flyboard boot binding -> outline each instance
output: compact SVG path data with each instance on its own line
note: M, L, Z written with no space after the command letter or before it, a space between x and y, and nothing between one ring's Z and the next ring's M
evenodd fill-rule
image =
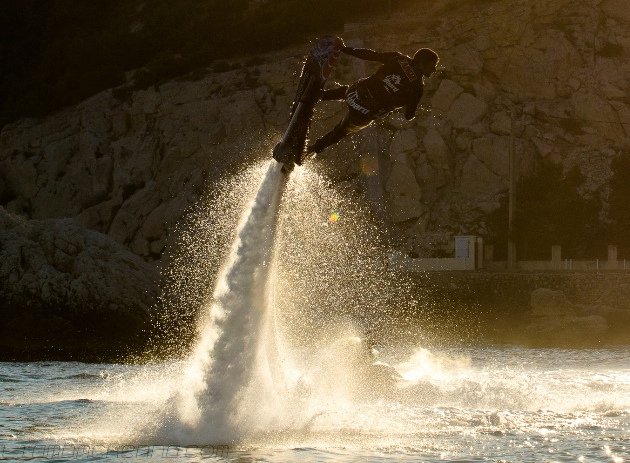
M284 164L282 171L288 173L293 170L294 164L301 165L304 158L304 152L309 128L315 105L319 100L324 86L335 67L341 50L344 46L343 40L335 36L325 36L316 40L308 55L302 70L296 96L291 108L289 124L282 139L275 147L273 151L273 158L277 161Z

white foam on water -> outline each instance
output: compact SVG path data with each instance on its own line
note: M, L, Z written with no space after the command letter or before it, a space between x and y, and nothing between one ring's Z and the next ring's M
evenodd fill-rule
M279 164L272 162L268 168L254 199L243 215L230 256L224 266L203 320L199 341L184 373L179 392L168 401L166 411L154 436L155 441L180 444L198 444L231 442L275 432L298 431L311 427L315 421L326 421L325 415L352 409L354 397L376 387L362 372L374 362L360 338L361 332L349 324L326 330L326 337L305 348L294 347L282 334L277 310L280 306L275 299L277 274L273 258L280 197L284 180ZM334 427L334 423L326 423L324 427Z
M630 413L630 353L626 351L584 351L499 347L439 348L416 342L392 344L382 349L381 361L376 361L362 339L366 328L338 315L354 304L357 312L380 326L385 316L397 317L396 309L388 306L387 294L401 297L397 287L388 285L372 254L361 252L360 246L370 245L370 236L357 214L310 169L295 169L280 207L283 179L277 163L244 171L230 197L253 198L247 207L242 200L236 210L245 210L235 235L232 221L223 225L235 239L199 325L199 340L190 359L139 366L72 366L59 377L87 371L94 378L62 380L63 389L51 389L55 382L34 383L1 401L32 404L35 416L52 407L73 412L62 425L27 431L28 438L90 443L132 442L149 445L204 445L236 443L236 449L257 449L262 456L286 449L316 449L328 454L400 461L400 456L439 453L446 458L467 454L473 447L481 454L501 454L512 450L507 440L499 451L484 447L484 442L494 445L505 436L524 436L513 445L528 453L530 444L568 441L576 449L585 435L600 435L603 429L611 439L622 435ZM225 214L227 201L218 201L208 213ZM605 451L610 461L618 457L619 450L612 446ZM195 236L202 227L192 231L189 238L204 241L208 236ZM205 270L194 273L205 282L210 277ZM86 398L95 403L67 403ZM253 177L261 180L257 191ZM202 251L198 260L208 257Z
M295 322L295 301L306 298L320 302L322 314L334 299L317 299L320 289L311 293L292 294L291 272L276 270L281 265L273 258L282 246L275 246L280 198L283 188L283 178L278 165L273 162L268 168L253 201L244 214L229 258L226 262L203 321L200 339L186 369L177 394L170 399L160 427L154 437L157 442L172 444L200 444L234 442L262 442L286 438L290 435L303 436L305 432L326 433L340 431L388 435L414 433L420 428L433 427L441 420L440 406L463 412L452 421L467 426L470 420L485 422L477 416L468 417L470 410L520 410L527 414L543 409L566 411L598 405L605 395L591 392L574 401L575 392L587 390L561 373L557 381L552 372L510 360L505 364L487 363L458 352L442 352L421 348L389 358L389 363L375 361L362 341L362 330L351 323L327 325L315 336L307 332L305 344L296 344L295 337L285 336L282 324ZM307 244L297 239L298 257L307 261L315 260L323 228L305 222L313 219L308 198L301 190L303 204L282 218L297 227L308 228L313 235ZM310 181L316 194L321 194L315 174L297 171L301 185ZM627 396L620 403L600 405L607 409L625 407ZM313 320L299 320L308 332ZM341 264L330 268L339 272L344 268ZM354 245L345 243L346 253ZM363 267L351 271L371 271ZM292 182L290 192L299 182Z

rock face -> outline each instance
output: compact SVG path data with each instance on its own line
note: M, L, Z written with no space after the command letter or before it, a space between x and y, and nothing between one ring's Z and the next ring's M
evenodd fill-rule
M430 13L409 9L394 15L391 25L364 25L352 31L366 46L410 53L423 46L438 50L445 73L426 82L423 108L413 122L404 121L398 113L387 117L374 128L352 137L327 151L328 173L333 179L356 179L356 187L380 185L382 191L374 198L384 198L390 219L407 239L407 250L422 255L428 250L418 246L426 236L435 248L451 245L453 233L485 234L485 216L499 205L499 198L508 189L508 153L513 139L518 175L526 175L541 158L553 159L568 168L577 165L588 176L591 193L605 193L612 159L630 147L630 107L625 90L630 87L630 21L623 1L611 0L600 2L554 0L535 4L525 0L484 3L465 1L455 5L445 1L434 2ZM303 46L257 58L265 64L248 66L242 63L228 72L210 72L195 80L178 80L135 92L124 88L104 92L43 120L23 120L4 127L0 136L0 203L10 211L34 219L73 217L82 225L108 235L147 260L158 260L170 238L169 231L189 206L227 170L258 157L264 157L286 125L289 106L297 80L290 70L299 69ZM319 105L311 135L315 138L331 128L341 116L342 103L329 102ZM352 58L343 57L334 78L346 83L364 76L351 69ZM361 181L362 176L374 176L374 167L365 169L366 160L379 156L378 181ZM401 37L397 19L412 32ZM522 27L515 32L512 18L519 17Z
M158 275L153 265L147 263L112 239L96 231L84 229L72 219L27 220L8 212L0 206L0 291L2 295L0 306L0 357L7 358L75 357L80 358L111 358L142 346L150 329Z
M630 340L627 329L630 318L630 310L623 308L614 308L603 305L579 305L571 303L562 291L540 288L531 292L531 310L529 314L529 323L524 327L525 342L538 346L596 346L600 344L608 344L612 342L626 342Z
M0 138L0 187L0 204L11 212L35 219L72 217L82 225L108 235L148 261L159 259L168 239L168 231L191 203L198 199L208 184L228 170L243 163L244 158L268 152L271 141L261 136L273 119L285 121L290 101L285 95L277 95L263 82L274 81L268 74L282 65L260 66L255 70L261 80L260 85L250 87L255 79L246 69L210 75L199 81L166 83L159 87L123 95L113 91L105 91L80 104L40 121L24 120L3 128ZM275 84L283 88L290 86L291 75L282 75L285 80ZM297 64L290 58L284 60L283 69L292 69Z
M573 316L575 315L575 311L563 292L558 290L556 291L544 288L535 289L531 294L531 298L532 316L539 317L552 317Z
M481 2L433 1L431 11L405 10L383 24L363 25L347 34L363 40L364 46L412 53L422 46L438 50L444 72L426 82L424 96L414 121L407 121L397 112L325 151L320 172L355 189L375 188L370 197L383 202L378 209L395 230L403 251L425 256L436 250L448 250L454 234L486 234L485 216L499 206L500 196L508 190L508 152L514 147L517 175L526 175L539 160L550 159L568 168L576 166L587 176L589 194L606 194L611 160L630 149L630 16L624 0L570 0ZM147 308L143 294L133 291L150 283L141 279L154 272L125 252L125 248L146 262L157 262L173 236L173 226L205 191L221 188L220 179L243 165L264 159L285 128L305 45L256 58L264 64L250 65L244 59L227 72L204 71L140 91L125 87L108 90L41 120L25 119L3 127L0 133L0 206L4 206L1 234L21 233L10 239L15 248L3 248L2 274L9 293L30 301L47 314L51 307L66 306L66 314L131 313L141 327ZM317 107L311 136L318 137L338 122L344 108L340 102L324 102ZM561 315L578 329L585 317L604 317L590 320L602 330L611 330L613 317L626 317L617 308L590 313L573 308L574 314ZM359 79L349 65L353 59L343 56L334 79L344 83ZM108 296L113 281L123 289L114 299ZM100 245L114 249L114 241L120 245L113 253L97 251ZM105 266L136 277L119 278ZM54 332L71 333L69 328L61 322ZM78 242L54 233L83 237ZM544 325L549 317L541 315L536 324Z

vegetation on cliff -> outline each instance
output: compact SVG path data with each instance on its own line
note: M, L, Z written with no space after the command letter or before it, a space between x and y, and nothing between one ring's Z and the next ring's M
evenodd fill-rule
M630 204L628 200L630 197L630 153L625 153L612 160L611 167L613 174L610 184L609 207L609 216L611 222L608 235L610 243L617 245L620 255L626 256L630 255Z
M347 21L357 21L357 15L383 14L389 3L382 0L249 0L183 0L172 2L165 0L146 1L96 0L87 2L74 0L22 0L18 2L5 2L0 8L0 60L3 72L0 76L0 127L10 121L23 117L44 115L60 107L76 103L98 91L125 83L127 71L142 69L133 76L137 85L146 86L230 57L273 50L311 37L316 34L337 30Z
M532 175L522 178L517 182L513 226L514 231L513 238L517 247L517 255L524 260L550 260L552 245L562 245L563 255L573 258L594 258L593 252L598 251L605 254L606 234L602 233L604 225L599 217L602 203L598 196L587 196L581 192L585 181L584 175L575 167L563 173L563 166L549 161L541 161ZM508 196L504 195L501 206L489 216L489 225L496 249L500 253L507 248L508 232ZM502 254L498 258L506 258Z
M527 260L550 259L551 245L561 245L563 256L576 259L607 259L607 244L617 245L619 256L630 256L630 208L628 201L630 194L630 154L623 154L611 160L611 176L607 198L584 192L585 176L576 168L563 172L563 165L542 160L532 175L522 178L517 184L514 217L514 238L520 258ZM505 194L499 208L489 215L488 223L499 258L506 258L502 254L507 247L508 199Z

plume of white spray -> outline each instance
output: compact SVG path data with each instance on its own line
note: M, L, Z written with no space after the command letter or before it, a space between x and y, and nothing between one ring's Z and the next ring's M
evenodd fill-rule
M162 434L170 440L184 444L231 441L238 437L248 425L248 417L241 411L242 395L253 379L257 356L262 348L259 344L260 337L252 334L262 332L265 325L267 305L266 289L271 262L279 202L283 178L279 164L272 160L253 201L242 218L230 257L222 271L210 303L199 341L188 368L180 393L171 402L171 411L162 430L157 434Z
M222 270L201 326L199 341L189 362L179 393L169 401L166 414L156 437L158 441L184 445L201 445L241 441L266 435L270 432L299 431L311 428L316 420L322 420L332 409L335 413L328 425L335 422L339 411L352 409L351 397L362 388L376 384L366 373L372 363L355 329L345 326L327 330L328 335L309 348L310 353L289 346L280 331L275 311L278 303L271 298L279 291L274 282L279 276L272 267L274 253L279 252L274 245L283 180L279 165L273 162L268 168L253 201L243 216L229 257ZM278 280L278 285L287 289L285 282Z

